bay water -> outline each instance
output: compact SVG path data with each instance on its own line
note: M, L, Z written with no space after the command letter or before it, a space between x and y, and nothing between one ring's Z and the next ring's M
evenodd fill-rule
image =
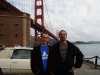
M100 58L100 43L93 43L95 44L91 43L93 44L75 44L82 52L84 54L84 58L90 58L94 56L99 56ZM100 59L98 59L98 64L100 64ZM94 62L95 60L96 59L92 59L90 60Z

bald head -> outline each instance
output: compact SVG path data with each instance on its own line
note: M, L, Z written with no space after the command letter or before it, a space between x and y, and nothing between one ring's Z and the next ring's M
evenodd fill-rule
M67 32L65 30L61 30L59 33L59 37L60 41L65 41L67 38Z

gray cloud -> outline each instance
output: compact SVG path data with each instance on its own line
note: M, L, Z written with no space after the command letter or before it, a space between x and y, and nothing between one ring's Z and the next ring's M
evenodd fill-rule
M44 5L45 9L44 7L45 15L45 24L48 29L52 32L56 34L59 30L64 29L68 32L69 35L68 39L73 41L78 40L82 40L86 41L93 40L97 41L98 39L100 42L100 32L99 34L100 30L100 4L99 6L100 0L44 0ZM35 0L7 0L12 3L16 6L22 10L31 14L32 15L34 15L34 3L33 1Z

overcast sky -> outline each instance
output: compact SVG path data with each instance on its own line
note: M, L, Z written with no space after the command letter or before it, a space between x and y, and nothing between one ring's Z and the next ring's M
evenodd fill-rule
M59 30L64 29L68 32L68 39L72 41L80 40L85 41L100 41L100 0L44 0L44 8L45 14L44 12L45 18L45 24L46 28L50 30L52 32L56 34ZM21 10L23 11L31 14L32 18L34 18L34 0L7 0Z

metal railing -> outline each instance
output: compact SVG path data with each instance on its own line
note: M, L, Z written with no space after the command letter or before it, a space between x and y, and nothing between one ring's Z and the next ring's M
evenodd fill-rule
M98 65L98 61L100 58L99 56L95 56L88 58L84 58L84 60L86 60L95 59L94 64L94 68L97 69Z

